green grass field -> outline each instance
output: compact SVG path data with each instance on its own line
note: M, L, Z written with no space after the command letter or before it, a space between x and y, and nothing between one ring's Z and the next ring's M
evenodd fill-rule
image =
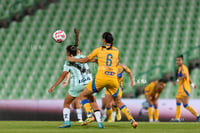
M0 121L0 133L101 133L99 132L108 133L200 133L200 123L190 122L176 123L162 122L158 123L138 122L138 126L137 129L133 129L128 122L122 122L108 123L104 122L105 129L98 129L97 127L97 123L95 122L90 124L86 126L80 126L80 124L75 122L72 122L72 127L63 129L62 129L55 128L62 123L61 122L55 121Z

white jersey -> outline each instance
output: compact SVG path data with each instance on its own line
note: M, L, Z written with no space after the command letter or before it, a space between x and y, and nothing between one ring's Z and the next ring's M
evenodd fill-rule
M92 75L90 71L90 69L87 63L78 63L65 61L65 62L63 70L64 71L70 72L70 87L75 86L85 85L89 83L92 79ZM87 56L81 55L76 55L78 56L74 56L74 58L84 58Z

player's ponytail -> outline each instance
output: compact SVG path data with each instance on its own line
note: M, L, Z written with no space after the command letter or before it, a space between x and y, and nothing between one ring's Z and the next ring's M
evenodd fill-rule
M107 48L108 50L112 48L114 39L111 33L109 32L105 32L104 34L103 32L102 38L105 39L106 43L110 43L111 44L109 48Z
M79 42L79 32L75 27L74 31L75 35L75 43L74 45L77 49Z

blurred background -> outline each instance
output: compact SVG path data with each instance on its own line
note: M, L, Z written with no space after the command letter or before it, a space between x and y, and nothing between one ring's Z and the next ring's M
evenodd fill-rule
M162 78L168 80L167 85L160 97L166 101L169 99L175 99L177 88L172 81L175 80L175 57L183 53L185 64L189 67L191 80L197 85L197 90L191 89L191 99L200 99L200 72L199 68L200 48L200 7L200 0L8 0L0 0L0 99L2 100L0 103L0 119L7 112L9 101L16 102L11 105L25 104L23 102L31 101L29 105L42 100L47 101L53 101L60 99L58 108L62 110L62 103L69 87L65 88L58 86L52 95L47 92L61 74L63 69L63 65L65 61L66 53L65 47L74 43L75 36L72 29L76 28L80 30L80 40L79 47L85 55L89 54L93 49L102 45L101 38L102 33L107 31L112 33L114 37L114 44L120 51L120 62L128 66L131 70L135 79L135 89L131 88L128 73L124 77L124 88L123 98L144 101L143 89L150 81ZM52 38L52 33L59 29L64 30L67 35L66 41L61 44L56 43ZM93 77L98 67L94 64L89 64L92 70ZM5 109L3 112L1 108Z

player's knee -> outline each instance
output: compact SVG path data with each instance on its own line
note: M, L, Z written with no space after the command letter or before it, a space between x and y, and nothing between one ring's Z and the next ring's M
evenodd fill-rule
M112 108L112 103L108 102L106 105L107 108Z
M181 103L181 99L177 98L176 97L176 102L179 103Z
M158 103L154 103L154 108L157 108L158 107Z
M64 103L64 108L70 108L70 105L66 103Z
M117 106L120 102L121 104L121 98L119 97L114 97L114 102Z
M71 104L74 109L75 109L79 108L79 104L81 103L77 103L75 100L74 102L71 103L73 104Z
M182 105L184 106L184 108L188 107L190 105L187 104Z
M73 102L72 106L75 110L76 108L76 106Z

